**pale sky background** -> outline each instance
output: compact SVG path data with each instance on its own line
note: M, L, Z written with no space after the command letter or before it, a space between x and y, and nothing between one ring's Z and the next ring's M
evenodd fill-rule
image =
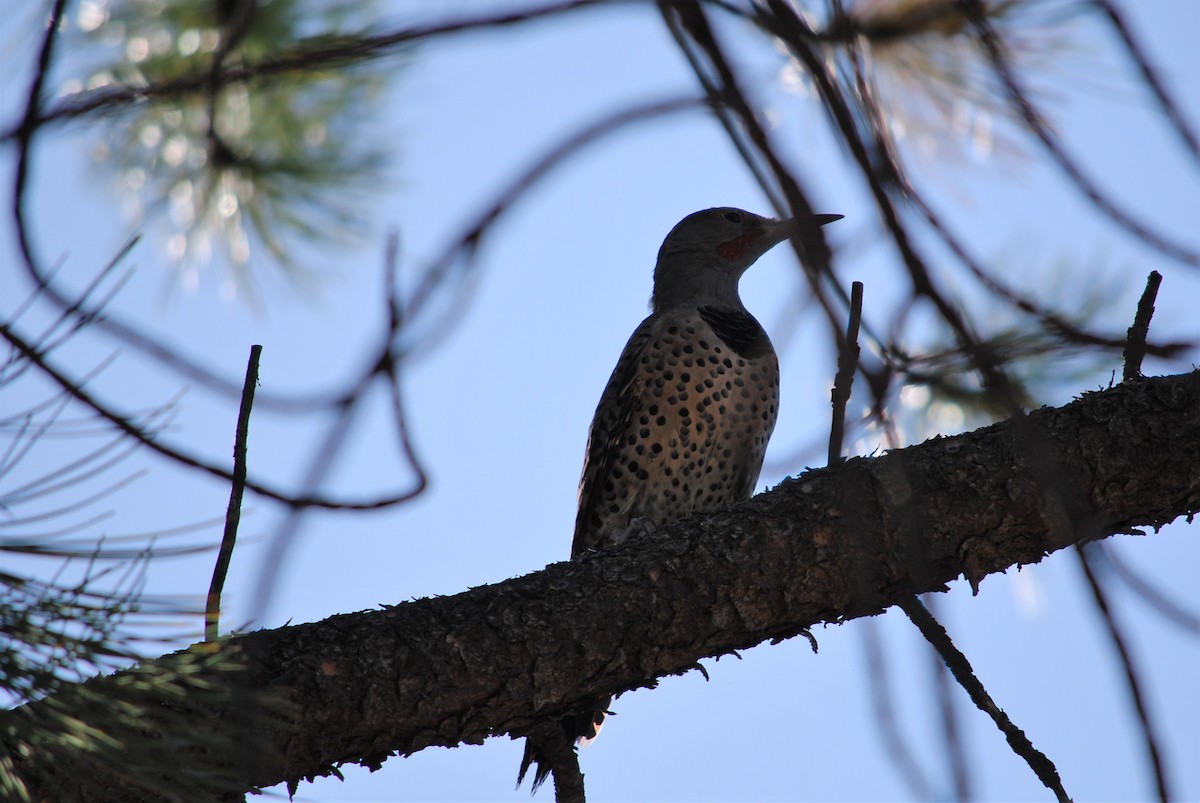
M520 576L567 557L586 430L601 390L627 336L646 313L654 255L664 235L684 214L718 204L771 212L715 121L695 111L626 130L555 172L507 214L482 247L475 289L464 301L461 325L405 372L404 389L416 446L431 476L431 489L415 502L382 514L310 514L261 627L303 622ZM250 344L263 343L262 393L339 387L373 348L382 312L379 290L384 235L393 227L401 233L401 274L411 279L503 185L552 144L624 104L696 91L694 80L652 7L621 3L548 22L445 40L419 51L370 114L393 151L391 180L370 207L369 238L360 246L312 256L329 278L311 297L269 282L263 310L226 299L220 265L206 267L194 292L176 291L154 227L125 264L138 270L110 308L240 384ZM906 800L912 797L884 753L866 685L863 622L817 629L818 656L800 639L747 651L741 660L706 661L710 683L696 672L620 698L602 738L581 756L591 801ZM975 598L964 581L938 600L939 615L1001 707L1055 763L1075 800L1142 800L1154 794L1122 675L1071 554L1059 553L1037 565L986 579ZM929 197L976 252L1026 292L1066 304L1098 283L1115 288L1099 320L1105 331L1124 332L1150 269L1165 275L1152 335L1197 339L1198 272L1139 246L1088 208L1031 149L1029 159L999 163L982 155L952 163L937 152L912 162ZM1135 85L1108 32L1089 18L1071 28L1077 51L1058 62L1050 106L1064 138L1100 183L1140 217L1200 248L1200 175ZM908 290L896 255L876 239L876 219L862 184L832 140L817 104L780 86L781 58L761 48L741 55L755 94L770 100L778 115L777 139L820 210L847 216L828 231L841 279L866 281L865 315L885 325L890 302ZM82 288L137 228L111 193L111 176L89 162L94 133L77 123L43 135L36 151L31 202L36 250L70 287ZM1200 645L1114 582L1115 610L1137 655L1177 798L1200 800ZM529 789L512 791L522 744L501 737L481 745L390 759L378 773L343 766L345 778L300 785L297 801L526 800ZM91 387L113 404L145 410L188 388L166 440L214 460L229 459L237 407L102 336L84 336L57 357L80 372L117 355ZM780 481L784 456L821 465L834 357L811 308L788 341L778 340L784 378L781 416L760 488ZM88 533L143 533L223 517L228 488L147 455L130 462L149 471L100 506L113 514ZM906 738L943 798L951 794L933 694L930 652L902 613L876 617ZM1188 119L1200 123L1200 3L1191 0L1121 3ZM975 796L982 800L1046 800L1050 795L956 687ZM1147 538L1115 537L1108 542L1124 559L1196 611L1200 550L1196 527L1177 524ZM393 455L384 394L376 394L327 490L367 497L408 483ZM256 412L251 425L250 470L276 485L297 482L322 422ZM266 542L282 515L276 504L250 496L226 593L228 626L248 620ZM795 313L800 277L786 248L763 258L742 283L745 303L773 333ZM2 120L13 121L27 88L35 2L0 20ZM201 597L209 584L212 555L155 563L147 590ZM27 294L7 211L0 229L0 315L8 315ZM463 15L516 3L378 3L389 23ZM1045 401L1057 405L1108 382L1108 371L1055 385ZM25 467L30 474L60 464L80 443L55 441ZM26 382L0 400L5 415L43 396ZM950 292L979 297L975 288L939 269ZM188 538L215 545L221 529L215 524ZM883 446L868 437L847 445L860 455ZM29 332L49 314L43 305L22 321ZM7 149L0 178L10 188L14 151ZM200 620L178 625L198 639Z

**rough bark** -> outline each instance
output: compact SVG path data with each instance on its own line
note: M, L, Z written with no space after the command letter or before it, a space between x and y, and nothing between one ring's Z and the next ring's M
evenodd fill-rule
M686 672L702 658L794 636L810 626L879 613L903 596L938 590L963 574L973 583L1015 565L1030 564L1073 543L1191 516L1200 503L1200 373L1134 381L980 430L803 474L729 512L683 523L625 545L528 575L457 594L229 638L216 657L197 647L88 684L9 715L26 729L50 722L56 710L72 712L126 743L108 754L43 748L20 753L11 725L3 736L17 769L37 796L53 799L134 799L134 773L126 760L147 745L170 744L172 760L158 766L156 799L169 789L188 801L335 772L339 763L379 764L392 753L410 754L432 745L476 744L489 736L524 733L540 715L559 713L587 699L647 686L664 676ZM139 718L115 731L100 700L130 699L141 706Z

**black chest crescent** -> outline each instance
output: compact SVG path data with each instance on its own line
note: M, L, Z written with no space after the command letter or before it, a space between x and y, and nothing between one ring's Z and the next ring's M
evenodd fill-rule
M764 355L771 350L770 342L764 330L755 318L746 311L733 308L709 306L698 307L698 313L724 343L739 356L748 359L755 359Z

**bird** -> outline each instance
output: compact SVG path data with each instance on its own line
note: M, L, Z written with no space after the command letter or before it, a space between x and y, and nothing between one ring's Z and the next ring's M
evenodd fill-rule
M654 271L650 313L632 333L602 393L589 431L571 551L572 560L688 518L729 507L751 497L779 411L779 369L776 353L765 330L744 306L737 289L741 276L760 257L778 243L839 219L842 215L812 215L805 229L798 218L776 220L728 206L697 211L677 223L662 243ZM585 746L598 736L612 698L600 700L560 719L560 737ZM534 792L552 770L537 739L529 736L518 777L518 787L531 765L535 765Z

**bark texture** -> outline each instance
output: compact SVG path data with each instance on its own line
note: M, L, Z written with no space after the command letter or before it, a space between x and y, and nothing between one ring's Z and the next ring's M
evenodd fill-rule
M198 646L14 711L3 736L15 769L37 797L48 799L201 799L334 772L341 762L377 765L392 753L410 754L432 745L478 743L491 735L520 735L544 715L565 711L592 698L653 685L659 677L686 672L700 659L795 635L814 625L879 613L905 595L939 590L963 574L975 585L988 574L1027 564L1074 543L1190 516L1200 505L1200 373L1134 381L980 430L801 475L731 511L680 524L631 543L511 580L466 592L226 639L215 656ZM92 754L28 743L20 735L66 711L113 735L124 746ZM140 787L130 760L148 745L170 745L172 761L157 765L155 789ZM107 700L134 702L138 716L114 728Z

